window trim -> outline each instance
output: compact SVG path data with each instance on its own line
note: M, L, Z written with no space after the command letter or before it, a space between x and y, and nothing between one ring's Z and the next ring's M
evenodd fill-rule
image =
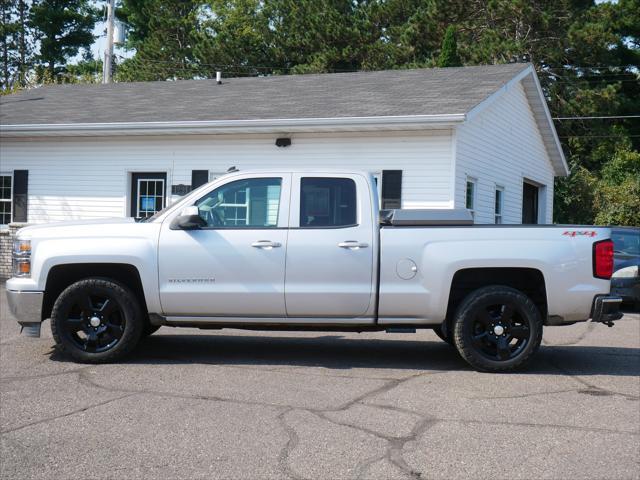
M503 224L504 214L504 203L505 187L498 185L496 185L494 191L494 224ZM498 205L497 198L498 196L498 192L500 192L499 212L495 209ZM497 220L501 220L498 222Z
M6 230L8 227L13 221L13 214L14 214L13 210L14 204L13 206L14 183L13 172L0 172L0 177L9 177L10 181L10 193L8 199L1 199L0 197L0 202L9 204L9 223L0 223L0 229Z

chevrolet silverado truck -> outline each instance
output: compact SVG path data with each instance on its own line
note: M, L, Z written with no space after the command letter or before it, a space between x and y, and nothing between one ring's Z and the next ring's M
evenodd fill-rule
M618 311L622 298L609 294L614 255L610 229L578 226L475 225L467 210L380 210L375 178L362 172L300 171L234 171L187 194L183 199L145 220L116 219L29 226L18 231L13 250L14 275L6 284L10 309L27 334L39 337L42 320L49 318L56 345L78 362L115 362L131 352L142 337L164 326L178 327L342 331L410 331L431 328L478 371L509 371L524 366L540 347L543 326L566 325L589 320L611 324L623 315Z

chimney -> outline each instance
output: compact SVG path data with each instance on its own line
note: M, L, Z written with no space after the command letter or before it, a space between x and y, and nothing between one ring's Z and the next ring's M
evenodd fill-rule
M222 84L222 73L221 71L217 71L216 74L216 80L217 84Z

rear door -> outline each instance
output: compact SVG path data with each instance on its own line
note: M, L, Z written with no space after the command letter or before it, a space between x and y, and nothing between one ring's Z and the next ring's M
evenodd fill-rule
M369 192L367 181L362 175L309 174L294 174L292 184L292 199L290 213L290 226L286 258L285 298L287 315L291 317L357 317L367 314L373 293L374 239L370 196L359 196L358 192Z

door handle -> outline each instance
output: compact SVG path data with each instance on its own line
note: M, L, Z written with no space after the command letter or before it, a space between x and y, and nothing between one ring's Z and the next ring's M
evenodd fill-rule
M257 241L252 243L251 246L256 248L260 248L269 249L274 248L281 247L281 243L268 240L259 240Z
M366 248L369 246L367 243L355 241L356 240L350 240L338 243L338 247L343 248L353 249Z

